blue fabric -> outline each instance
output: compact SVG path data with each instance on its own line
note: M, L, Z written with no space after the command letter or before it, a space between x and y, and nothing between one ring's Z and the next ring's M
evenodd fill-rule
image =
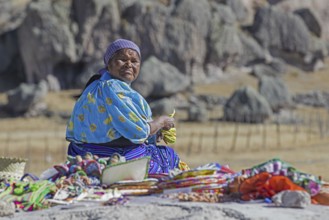
M98 143L98 144L110 142L123 136L125 138L136 144L143 144L148 137L150 132L150 128L148 122L152 120L152 114L149 106L145 99L125 82L111 78L110 73L107 72L102 75L100 79L95 81L88 86L77 101L75 105L70 119L68 122L66 133L66 139L71 142L80 143Z
M115 147L101 146L93 144L80 144L70 143L68 150L68 155L74 156L79 155L83 156L88 152L89 152L100 157L110 157L113 153L118 153L123 156L125 156L126 160L130 160L139 158L149 156L151 157L149 170L149 174L169 173L169 171L179 167L180 159L176 153L173 149L167 146L158 146L151 144L143 144L127 147Z

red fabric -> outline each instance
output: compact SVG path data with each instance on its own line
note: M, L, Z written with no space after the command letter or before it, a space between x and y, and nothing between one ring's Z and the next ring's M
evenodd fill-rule
M298 190L304 191L306 190L291 181L288 177L282 176L273 176L267 172L263 172L249 178L242 182L239 188L240 195L242 200L249 200L265 198L270 198L276 194L282 191L287 190Z
M318 204L325 205L329 206L329 185L323 185L322 188L319 193L312 197L312 202Z

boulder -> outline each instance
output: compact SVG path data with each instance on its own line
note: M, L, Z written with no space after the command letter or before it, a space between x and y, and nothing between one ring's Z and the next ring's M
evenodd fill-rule
M271 7L267 7L259 8L256 13L253 25L251 29L253 35L261 45L267 49L274 49L286 51L293 53L307 54L311 48L311 37L308 29L300 17L291 13L286 13L280 9L273 6Z
M150 56L156 53L160 53L162 48L161 46L163 41L166 24L170 12L167 7L154 1L137 1L125 9L122 13L121 19L125 21L121 30L124 37L131 39L141 48L142 58L145 59Z
M188 110L188 121L199 122L205 122L209 120L208 112L205 106L201 105L191 105Z
M284 108L288 108L292 106L292 99L287 87L281 79L277 77L262 76L261 78L260 76L259 87L259 92L268 102L273 112L277 112L281 109Z
M227 101L224 106L224 120L231 121L239 122L256 123L261 123L272 115L272 111L270 106L266 99L262 96L254 89L251 87L244 87L235 91L231 97Z
M57 78L51 74L49 74L48 76L47 74L46 80L48 87L48 89L49 91L58 92L61 90L60 82L59 82L58 78Z
M187 77L182 74L179 70L170 64L162 62L155 57L151 57L146 60L143 64L141 68L140 74L136 81L132 83L133 88L137 90L143 96L147 98L157 98L155 99L172 96L176 93L186 90L189 85L189 81Z
M172 14L174 16L181 19L189 22L193 24L200 33L205 37L208 35L209 31L209 25L211 17L211 11L210 4L206 1L197 1L184 0L176 2L178 3L175 8Z
M73 15L78 26L78 30L76 40L78 52L78 56L85 62L90 62L93 60L103 60L103 55L109 43L119 38L120 34L120 25L121 21L118 3L117 1L95 0L86 1L82 0L74 0L72 5L73 11Z
M53 0L48 0L40 1L33 1L28 8L26 17L18 30L18 40L20 52L24 64L26 75L26 82L31 83L39 82L44 79L45 79L47 75L53 73L54 65L61 62L71 63L77 61L74 37L70 29L70 1L62 0L57 1Z
M212 109L219 106L224 106L227 100L227 98L222 96L212 95L206 94L208 95L198 95L197 99L198 101L196 102L201 102L205 103L205 104L208 109Z
M247 9L241 0L221 0L220 2L227 5L231 8L235 15L235 16L239 22L244 22L248 17L248 13Z
M328 24L329 20L329 16L328 12L329 8L329 1L323 0L290 0L288 1L283 1L277 4L276 7L278 7L286 12L291 12L291 13L297 10L303 9L307 9L311 10L312 13L317 19L321 28L321 35L324 39L328 41L329 39L329 26Z
M311 92L297 94L292 97L293 101L297 104L309 106L314 107L324 107L329 108L329 94L328 92L314 91L309 91Z
M263 61L267 59L267 54L265 51L253 37L248 34L244 32L240 31L238 35L242 45L242 50L236 63L239 66L247 66L257 61L261 60Z
M27 84L23 83L18 87L14 89L7 92L7 98L8 102L6 108L11 114L16 115L23 114L29 116L35 116L45 109L46 106L44 100L48 92L47 82L42 81L38 84Z
M299 9L294 12L297 15L301 17L304 22L311 33L318 37L321 37L322 33L322 29L320 25L319 20L312 11L308 8L301 8L303 9Z
M310 205L311 205L311 196L308 192L304 191L294 190L284 190L274 195L272 198L273 203L277 206L289 208L305 208Z
M212 18L210 26L210 31L208 43L208 49L207 58L206 62L212 64L216 65L224 69L232 63L234 63L242 52L242 44L238 35L237 29L229 19L231 17L235 19L234 15L229 7L222 5L213 5L213 9ZM222 16L226 14L229 16Z
M17 87L20 83L25 81L24 69L21 57L19 53L19 48L17 40L16 31L11 31L1 35L0 38L0 58L1 62L0 69L0 92L4 92Z
M141 0L121 0L119 2L118 0L119 11L121 15L127 8L128 8L133 5L137 2Z
M28 5L33 1L31 0L9 0L11 1L5 0L0 0L0 13L1 11L0 20L0 35L6 32L14 30L22 23L26 15L26 9Z
M170 9L161 3L154 1L140 1L127 8L123 15L122 19L129 21L123 25L122 31L124 36L130 36L137 44L141 46L142 57L145 59L152 55L157 57L163 61L172 64L185 74L191 73L192 68L196 65L202 66L206 53L206 43L203 35L194 24L187 20L170 14Z
M19 55L19 51L17 43L17 38L15 33L13 32L9 32L0 36L0 58L1 62L0 69L0 73L1 73L8 69L15 59L17 63L17 61Z
M270 62L266 62L258 63L252 66L252 74L256 76L257 78L261 78L263 76L267 76L278 77L283 75L286 71L286 65L284 61L278 58L273 58Z
M104 68L104 64L102 59L99 59L99 60L85 64L84 68L83 69L79 75L80 76L75 78L77 79L75 80L77 88L81 88L79 89L85 88L86 84L91 77L96 74L97 74L100 69Z
M167 115L171 114L175 108L173 101L169 98L162 98L149 103L152 111L152 115L154 116Z

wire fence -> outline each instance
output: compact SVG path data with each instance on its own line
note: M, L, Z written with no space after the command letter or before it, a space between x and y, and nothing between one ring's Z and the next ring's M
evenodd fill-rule
M218 120L206 123L177 122L177 142L172 147L187 156L197 154L201 156L203 155L221 152L242 152L250 150L265 150L285 148L289 148L294 149L300 146L328 143L329 148L329 113L323 114L306 113L299 115L294 115L284 123L277 119L267 122L257 124L228 122ZM65 139L65 126L61 125L57 127L42 131L34 131L0 132L0 141L1 145L0 152L3 156L10 157L19 157L28 159L26 170L29 172L39 173L55 164L62 163L66 158L68 142Z

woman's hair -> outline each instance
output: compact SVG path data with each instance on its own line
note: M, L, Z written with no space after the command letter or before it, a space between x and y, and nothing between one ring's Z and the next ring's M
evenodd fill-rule
M96 80L100 79L101 75L102 74L94 74L94 75L90 77L90 78L87 82L84 89L83 88L83 92L90 84Z
M79 95L73 96L77 99L80 98L80 97L85 89L93 82L96 80L100 79L100 78L102 75L98 73L99 74L94 74L94 75L90 77L81 93Z

